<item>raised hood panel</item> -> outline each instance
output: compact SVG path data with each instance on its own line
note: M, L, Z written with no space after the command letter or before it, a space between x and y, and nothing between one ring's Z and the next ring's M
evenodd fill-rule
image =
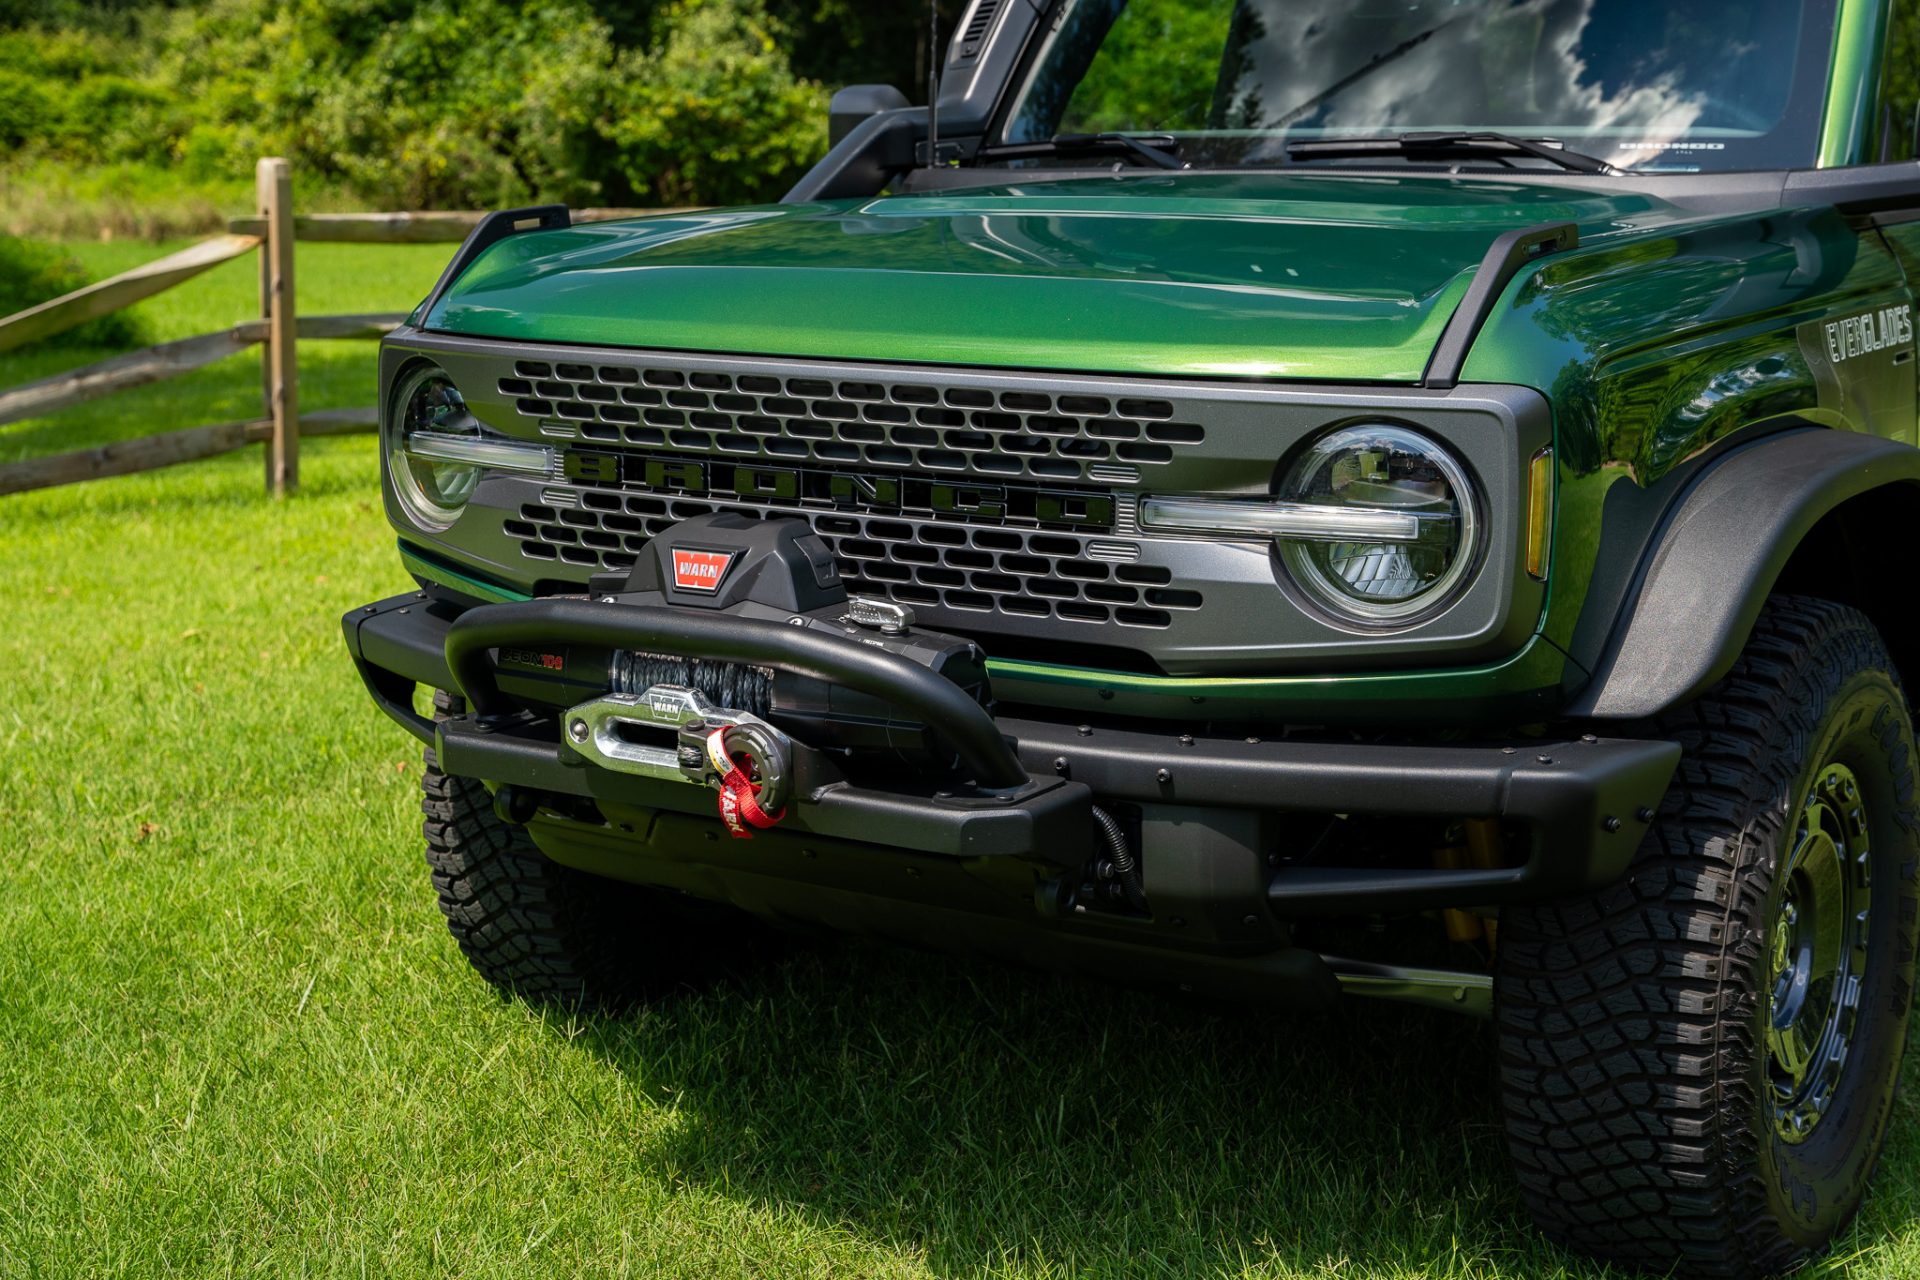
M667 216L518 235L485 252L425 317L425 328L462 335L598 345L1181 376L1273 377L1349 381L1418 381L1441 331L1493 237L1515 228L1572 219L1590 233L1670 218L1671 208L1642 194L1609 195L1481 180L1344 178L1339 176L1189 174L1061 182Z

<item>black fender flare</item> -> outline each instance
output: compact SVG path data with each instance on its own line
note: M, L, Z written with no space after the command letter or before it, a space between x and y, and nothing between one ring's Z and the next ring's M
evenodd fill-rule
M1566 710L1573 717L1603 720L1641 720L1696 697L1727 674L1744 647L1760 611L1792 554L1821 519L1849 500L1885 486L1904 485L1920 500L1920 450L1906 443L1842 430L1809 426L1766 437L1728 453L1698 472L1667 514L1592 670L1592 677Z

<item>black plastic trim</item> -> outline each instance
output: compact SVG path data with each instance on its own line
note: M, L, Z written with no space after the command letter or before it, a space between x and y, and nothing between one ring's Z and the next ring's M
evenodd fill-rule
M1459 306L1455 309L1431 355L1422 385L1439 390L1455 388L1474 339L1491 315L1497 300L1520 271L1547 255L1572 250L1580 244L1577 224L1564 222L1510 231L1497 237L1486 252Z
M1920 449L1897 441L1828 428L1810 427L1770 436L1728 454L1699 473L1669 513L1642 565L1638 583L1593 667L1593 680L1566 710L1570 716L1607 720L1641 720L1697 696L1726 674L1742 651L1760 610L1791 555L1821 518L1849 499L1888 485L1920 485Z
M1920 162L1905 161L1882 164L1853 166L1831 169L1795 170L1786 175L1782 198L1793 205L1830 204L1844 213L1869 213L1920 208Z
M486 717L510 710L495 677L489 650L501 645L573 642L767 666L836 684L886 700L936 729L955 750L980 787L1018 788L1029 779L987 711L958 686L928 668L898 655L836 636L768 621L673 607L643 607L570 598L484 606L467 611L449 629L446 641L447 666L475 712Z
M845 87L833 93L829 107L829 148L837 146L861 123L883 113L909 109L911 104L903 92L891 84L860 84Z
M1282 915L1321 915L1408 911L1550 898L1604 887L1622 875L1679 762L1680 746L1661 740L1583 738L1444 745L1196 737L1002 719L1029 768L1085 783L1100 800L1371 815L1488 818L1524 824L1530 833L1530 855L1521 866L1483 870L1382 870L1346 867L1284 866L1274 872L1268 897Z
M354 664L377 707L428 746L434 742L434 722L413 709L412 697L417 687L449 688L452 682L439 643L459 610L430 600L424 593L415 592L393 597L349 612L342 619L343 634Z
M914 164L916 148L925 140L929 127L926 107L908 107L881 111L862 120L781 198L782 203L804 203L875 195Z

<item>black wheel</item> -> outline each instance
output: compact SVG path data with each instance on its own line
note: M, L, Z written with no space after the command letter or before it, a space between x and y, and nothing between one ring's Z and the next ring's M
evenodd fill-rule
M1779 1273L1824 1247L1858 1210L1889 1124L1910 1001L1920 900L1920 817L1915 814L1913 734L1905 701L1880 637L1865 616L1844 606L1797 597L1770 601L1734 671L1708 694L1655 727L1684 745L1681 768L1624 882L1592 897L1503 911L1495 993L1506 1131L1524 1199L1537 1224L1561 1242L1608 1259L1691 1275L1748 1276Z
M426 751L422 788L426 854L440 906L454 938L473 967L498 990L534 1002L617 1009L647 997L705 982L766 951L767 935L758 923L738 912L682 901L678 895L590 875L548 860L522 828L503 822L494 812L491 794L481 782L442 773L431 748ZM437 713L445 716L455 704L443 693L434 701Z

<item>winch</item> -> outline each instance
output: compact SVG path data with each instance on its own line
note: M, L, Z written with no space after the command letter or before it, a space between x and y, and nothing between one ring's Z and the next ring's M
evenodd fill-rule
M916 770L951 771L959 756L935 729L883 699L801 671L619 649L554 655L558 669L576 678L585 665L603 661L606 693L575 705L563 715L564 739L577 753L610 770L702 784L720 790L722 814L737 836L772 822L795 790L796 752L823 754L843 771L910 762ZM912 610L895 603L849 596L827 545L802 521L719 513L685 521L651 540L642 559L626 575L602 575L592 582L592 598L603 603L654 609L697 609L835 635L909 660L946 678L982 707L990 702L982 654L971 641L918 628Z

